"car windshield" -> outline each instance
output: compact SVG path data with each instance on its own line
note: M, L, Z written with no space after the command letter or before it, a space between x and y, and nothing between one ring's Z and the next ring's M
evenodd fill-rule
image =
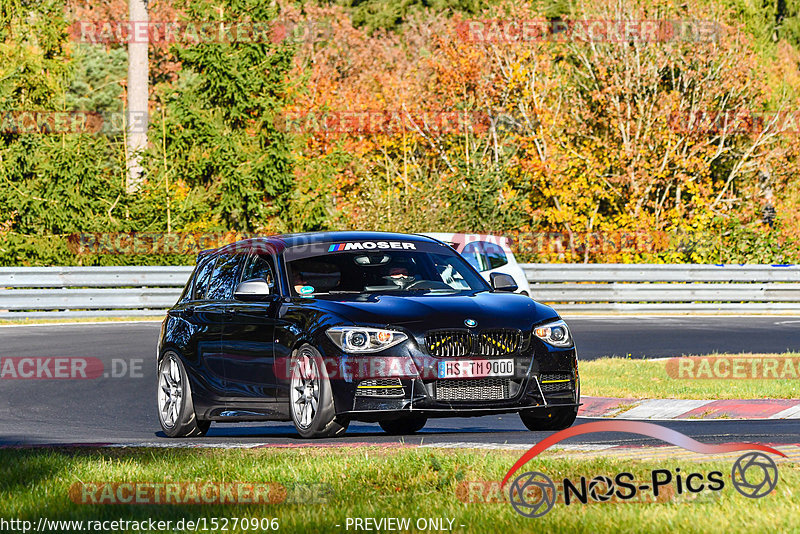
M328 243L294 247L287 250L285 256L292 294L302 296L353 293L426 293L447 294L489 290L485 281L471 269L461 257L448 248L437 243L393 241L357 241L344 243Z

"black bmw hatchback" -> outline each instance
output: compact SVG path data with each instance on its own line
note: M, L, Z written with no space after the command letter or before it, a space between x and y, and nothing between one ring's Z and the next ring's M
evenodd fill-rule
M565 429L575 421L580 398L577 356L569 329L554 310L514 291L516 287L511 276L495 273L490 284L448 245L424 236L369 232L334 232L286 235L252 239L202 252L182 295L163 322L157 352L158 380L157 403L160 422L166 436L179 437L204 435L212 422L292 421L300 435L309 439L343 434L351 420L378 422L387 433L415 433L432 417L458 417L517 412L529 430Z

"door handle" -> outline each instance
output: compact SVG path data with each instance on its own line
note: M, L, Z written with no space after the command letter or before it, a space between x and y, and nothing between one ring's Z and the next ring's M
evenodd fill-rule
M227 317L231 317L235 315L236 313L236 311L234 309L230 308L225 308L223 312L224 316Z

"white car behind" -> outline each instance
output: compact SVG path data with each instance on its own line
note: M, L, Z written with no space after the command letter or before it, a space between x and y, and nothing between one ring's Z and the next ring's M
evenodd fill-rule
M503 273L512 276L518 287L517 292L529 296L531 292L525 273L517 262L509 246L508 239L502 236L478 234L444 233L423 233L422 235L428 236L448 244L452 247L489 281L491 273Z

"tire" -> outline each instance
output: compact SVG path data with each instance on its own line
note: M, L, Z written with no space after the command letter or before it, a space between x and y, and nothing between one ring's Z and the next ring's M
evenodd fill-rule
M304 343L294 354L292 360L290 385L289 408L296 431L304 438L327 438L343 435L346 431L350 421L336 416L331 385L329 378L325 370L323 359L317 350L310 345Z
M165 353L159 365L157 403L159 421L164 432L169 437L200 437L206 434L210 426L210 421L199 420L194 410L191 389L186 371L180 357L173 351Z
M406 417L399 419L383 421L378 422L380 426L388 435L397 435L414 434L423 428L427 421L427 417L422 417L416 416L414 417Z
M568 406L570 407L543 409L519 412L520 419L527 428L532 431L542 431L561 430L569 427L574 423L578 411L577 407Z

